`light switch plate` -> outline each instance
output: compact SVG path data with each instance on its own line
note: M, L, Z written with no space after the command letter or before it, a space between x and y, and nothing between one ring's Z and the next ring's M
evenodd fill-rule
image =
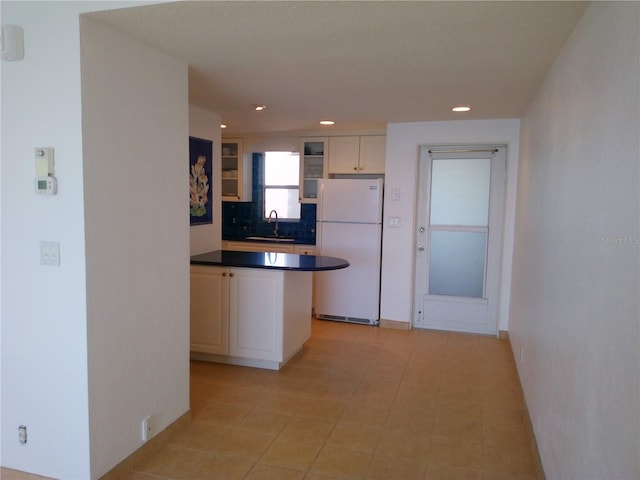
M36 169L36 176L40 177L53 176L54 174L54 149L50 147L36 147L34 152Z
M40 264L43 265L57 266L60 265L60 253L59 242L51 241L40 241Z

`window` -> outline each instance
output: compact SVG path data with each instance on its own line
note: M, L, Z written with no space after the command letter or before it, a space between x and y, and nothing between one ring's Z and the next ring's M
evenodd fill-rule
M264 160L264 219L268 218L271 211L275 210L280 220L300 220L299 187L299 154L295 152L266 152Z

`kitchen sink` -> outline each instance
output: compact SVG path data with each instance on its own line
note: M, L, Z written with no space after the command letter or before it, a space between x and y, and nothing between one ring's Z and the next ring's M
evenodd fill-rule
M266 236L249 236L251 237L246 237L246 240L260 241L271 242L293 242L296 240L293 238L274 237Z

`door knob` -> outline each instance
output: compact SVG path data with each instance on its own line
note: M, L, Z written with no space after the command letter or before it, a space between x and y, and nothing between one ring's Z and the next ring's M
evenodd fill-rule
M425 249L425 247L421 245L419 246L417 247L419 248L417 248L419 252L423 252Z

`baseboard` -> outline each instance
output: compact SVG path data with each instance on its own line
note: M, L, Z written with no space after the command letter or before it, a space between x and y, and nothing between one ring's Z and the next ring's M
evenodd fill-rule
M102 480L118 480L130 477L134 465L143 461L153 455L178 431L190 423L191 417L190 412L187 412L142 446L99 479ZM0 480L55 480L51 478L7 468L0 466Z
M520 392L523 399L524 407L524 416L525 428L527 429L530 440L530 448L536 462L537 473L535 478L546 479L539 451L537 442L526 399L523 391L519 371L516 369L518 376L518 381L520 388ZM513 348L507 331L499 331L498 338L503 339L507 341L509 350L513 353ZM516 360L514 357L513 361L517 368Z
M175 433L188 425L191 420L190 410L167 427L135 451L129 456L100 478L100 480L119 480L130 477L134 465L143 462L160 450Z
M0 479L5 480L55 480L51 478L25 472L3 467L0 467Z
M409 322L399 321L384 319L380 319L380 324L378 325L382 328L386 328L399 330L403 330L407 331L411 329L411 325Z

